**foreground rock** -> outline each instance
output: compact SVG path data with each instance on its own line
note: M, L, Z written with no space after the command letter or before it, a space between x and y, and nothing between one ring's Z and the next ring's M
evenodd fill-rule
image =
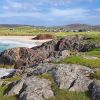
M42 79L35 77L29 77L27 78L23 80L22 80L16 84L15 85L8 93L8 95L19 95L19 100L44 100L49 98L53 96L54 96L53 93L52 89L51 88L51 82L46 79Z
M76 64L70 65L71 64L67 65L61 65L61 68L60 66L56 72L55 71L56 76L58 79L55 78L57 84L59 84L59 87L62 89L68 89L70 91L87 91L88 89L89 84L93 81L89 78L90 73L92 73L92 70L91 69L84 66L78 65L74 65Z
M100 100L100 80L96 80L91 84L90 89L90 90L92 94L92 99L95 100Z
M53 78L55 82L59 87L61 89L65 89L71 91L86 91L88 90L88 86L89 86L91 82L92 82L94 81L89 78L89 77L92 72L93 74L93 70L87 67L79 65L73 64L42 64L38 66L37 65L36 69L28 73L29 76L33 75L37 75L37 76L42 74L45 73L51 73Z

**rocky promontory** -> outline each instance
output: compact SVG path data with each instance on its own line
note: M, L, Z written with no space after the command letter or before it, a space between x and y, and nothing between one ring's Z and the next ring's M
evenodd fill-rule
M6 50L0 54L0 63L6 65L12 65L14 64L16 68L22 66L33 66L43 62L47 62L51 60L58 59L59 61L59 58L63 58L67 56L70 56L70 52L67 50L74 51L84 52L97 47L100 47L100 43L97 43L93 41L90 40L92 39L84 36L79 36L75 35L77 36L68 36L64 38L60 39L52 40L48 42L44 43L40 46L35 47L31 48L15 48Z
M87 66L80 65L78 64L58 63L54 63L51 61L56 61L58 62L63 59L72 56L72 51L75 52L85 52L91 50L91 49L100 47L100 42L98 42L91 40L91 38L84 36L74 35L76 36L69 36L59 39L52 40L48 42L44 43L40 46L35 47L31 48L15 48L6 50L0 54L0 63L5 66L6 65L14 65L14 67L16 70L16 75L20 75L21 77L21 79L10 83L8 84L4 84L11 88L3 95L12 96L14 95L17 96L18 100L57 100L55 99L49 99L53 97L55 98L56 95L59 90L62 91L62 90L66 91L79 92L85 92L90 91L91 95L91 98L94 100L99 100L100 98L100 84L99 80L93 80L95 79L91 78L91 74L93 74L95 73L95 69L90 68ZM3 82L2 81L1 86L3 86Z

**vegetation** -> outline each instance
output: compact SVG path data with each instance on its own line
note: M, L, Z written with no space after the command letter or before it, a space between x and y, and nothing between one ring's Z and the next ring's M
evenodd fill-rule
M13 82L17 81L21 79L21 76L15 75L13 77L9 78L2 79L3 81L8 82Z
M94 49L93 49L87 52L85 52L85 56L86 55L94 56L100 58L100 48L96 48Z
M0 86L0 100L17 100L17 96L7 96L3 94L5 94L9 91L11 87L8 85L9 86L3 85L5 86ZM10 78L2 79L3 82L4 80L5 84L7 82L13 82L17 81L21 79L21 76L14 76Z
M7 95L4 96L5 91L8 89L8 86L0 86L0 100L17 100L17 97L15 96L5 96Z
M53 97L47 100L91 100L91 97L89 92L88 91L86 92L72 92L65 90L59 89L59 87L55 84L54 80L53 80L51 75L47 73L45 73L43 74L38 77L43 78L50 80L52 84L51 84L53 92L54 92L54 97Z
M96 79L100 80L100 70L96 71L95 72L90 74L90 77Z
M97 60L92 59L88 59L78 56L71 56L73 57L68 57L64 59L57 63L66 63L64 64L68 63L67 64L69 63L74 64L78 64L86 66L92 68L99 68L100 66L100 59L95 59Z
M76 35L74 34L88 35L94 38L95 40L95 38L99 38L100 40L100 32L98 31L83 32L70 32L72 31L68 32L64 32L52 31L46 31L50 29L48 28L37 27L27 26L20 26L18 27L0 27L0 35L6 35L4 36L15 35L13 36L19 35L23 36L24 35L32 36L40 34L52 34L58 37L62 37L68 35ZM52 29L54 30L53 27Z
M9 69L10 68L14 68L14 65L4 65L0 64L0 68L5 68Z

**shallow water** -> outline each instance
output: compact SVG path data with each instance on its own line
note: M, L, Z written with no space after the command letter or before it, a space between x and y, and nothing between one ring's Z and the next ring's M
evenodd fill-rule
M0 40L0 52L1 52L7 49L18 47L26 47L30 48L38 45L37 43L33 42L25 42L12 40Z

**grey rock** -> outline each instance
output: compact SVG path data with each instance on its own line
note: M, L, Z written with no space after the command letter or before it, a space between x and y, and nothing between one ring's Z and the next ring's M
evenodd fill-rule
M89 88L92 94L92 99L95 100L100 100L100 80L94 80L92 84L91 82L91 86L90 84Z
M58 68L58 70L53 73L53 77L55 81L58 85L60 88L61 89L66 89L70 91L87 91L88 89L89 84L93 81L89 78L90 73L92 73L92 70L89 68L84 66L72 64L64 65L65 64L60 64Z
M7 94L9 96L18 95L23 87L23 84L25 80L22 79L22 80L18 82L15 84L14 83L14 87L13 85L11 89Z
M22 92L19 97L19 100L44 100L49 98L53 96L54 96L53 93L53 91L51 89L51 82L46 79L40 79L36 77L30 77L29 79L28 77L24 83L24 87Z

